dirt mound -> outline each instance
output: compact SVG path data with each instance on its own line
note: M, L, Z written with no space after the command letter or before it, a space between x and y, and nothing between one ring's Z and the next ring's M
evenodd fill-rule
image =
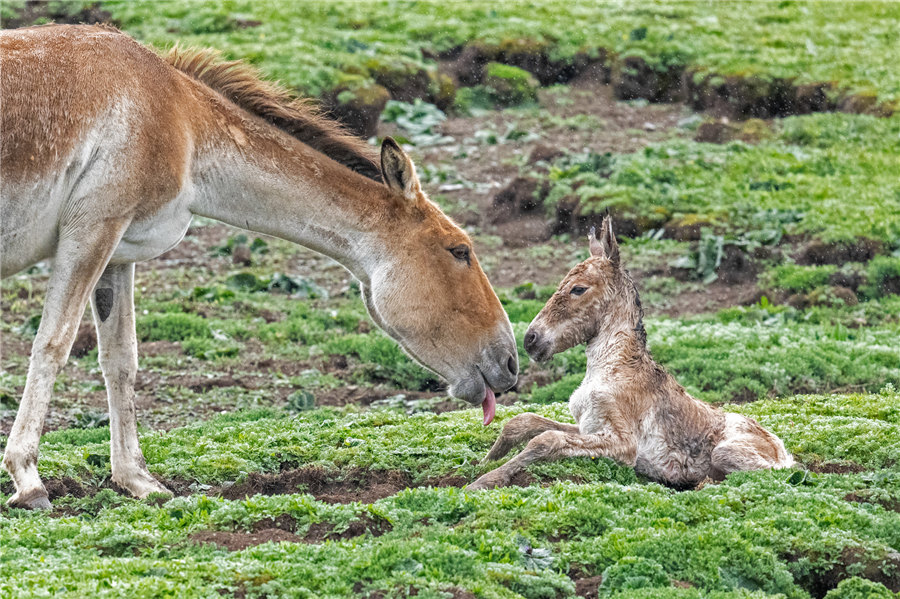
M89 492L80 482L70 477L63 477L61 478L45 480L44 483L51 501L57 498L65 496L72 496L77 498L81 498L87 496Z
M590 576L592 577L574 579L575 585L575 596L587 599L595 599L599 596L598 591L599 587L602 582L602 575Z
M386 520L379 518L377 519L365 513L361 518L350 523L346 529L340 532L335 532L333 523L324 522L312 524L306 534L303 540L308 543L320 543L326 540L341 540L353 538L369 533L373 536L379 536L391 531L392 525Z
M212 544L231 551L239 551L268 542L303 542L303 538L295 534L276 528L270 528L252 532L210 531L201 531L191 534L188 538L196 544Z
M483 41L474 41L440 54L438 58L442 61L441 69L453 78L459 85L466 86L478 85L483 82L486 65L491 62L497 62L520 68L530 73L544 86L569 82L593 66L600 65L604 70L604 79L608 80L609 74L606 65L607 53L602 49L593 57L586 53L578 53L571 57L563 59L552 58L553 50L546 42L524 39L507 39L495 44Z
M310 466L273 474L250 473L246 481L221 490L218 494L228 499L236 500L258 494L275 495L305 492L326 503L348 503L356 501L370 503L394 494L413 485L409 474L398 471L366 471L359 469L353 469L343 474L331 473L320 467Z
M860 464L852 462L817 462L804 463L804 466L812 472L828 474L843 474L858 473L866 471L866 468Z
M236 531L200 531L188 537L196 543L211 543L232 551L236 551L268 542L300 542L312 544L318 544L328 540L343 540L357 537L367 533L378 536L390 531L392 527L388 521L365 514L359 519L349 523L346 529L336 533L334 524L327 522L312 523L304 536L296 535L297 525L295 519L290 514L281 514L276 519L258 521L250 532Z
M756 281L757 275L759 269L757 265L745 251L741 247L731 244L724 245L722 259L720 264L716 271L721 281L727 284L735 284L750 283Z
M683 100L685 94L683 83L684 66L675 65L664 68L655 67L647 63L643 58L635 56L628 56L615 63L612 70L611 80L617 100L632 100L641 98L654 102L671 102Z
M893 592L900 592L900 578L885 572L894 572L900 569L900 553L893 551L870 550L859 546L845 546L838 557L828 557L811 552L787 556L787 560L794 561L805 559L815 562L824 561L828 564L821 568L797 577L797 583L808 591L813 597L822 598L842 581L853 576L857 576L882 584Z
M844 497L845 501L856 503L870 503L878 505L889 511L900 513L900 499L883 498L878 496L867 490L852 491Z
M796 262L801 265L821 265L826 264L841 265L847 262L867 262L877 255L885 253L884 245L879 241L863 238L859 238L851 242L826 243L821 241L815 240L807 244L796 257Z
M492 201L490 220L495 223L503 223L534 212L543 207L543 201L549 191L550 185L549 181L528 177L516 177L508 185L495 195Z
M55 2L47 0L27 0L21 10L11 9L12 17L4 18L0 24L1 28L14 28L33 25L37 22L53 22L57 24L93 24L108 23L119 26L111 18L111 13L102 9L98 1L82 7L77 3Z
M362 84L352 87L347 85L339 86L328 92L322 98L322 104L329 116L342 123L353 134L363 138L369 138L375 134L381 114L391 97L390 92L381 85L373 84Z
M77 332L76 337L71 349L70 355L76 358L83 357L97 347L97 340L95 328L92 323L84 322L81 323Z

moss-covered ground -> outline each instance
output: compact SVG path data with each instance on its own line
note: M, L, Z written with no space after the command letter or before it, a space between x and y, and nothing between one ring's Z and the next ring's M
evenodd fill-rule
M900 587L900 117L834 113L735 123L682 106L613 101L627 81L645 81L646 71L687 74L713 89L740 79L801 86L825 81L835 109L882 114L900 97L894 3L624 3L238 2L103 2L97 5L128 32L161 48L176 42L217 47L310 95L326 97L331 89L380 84L419 100L389 104L377 132L405 142L433 199L464 224L514 326L522 371L516 389L500 396L496 422L485 429L479 411L446 396L442 382L419 367L369 321L352 277L331 261L289 244L198 219L179 248L138 268L136 292L140 363L136 394L142 447L149 469L176 493L139 501L122 496L110 482L108 413L88 316L56 387L37 465L55 505L50 514L0 508L0 597L331 597L532 598L583 597L892 599ZM722 483L680 493L647 481L613 461L580 459L534 465L508 489L471 493L464 486L495 465L480 463L504 422L524 410L571 422L565 402L585 372L584 348L572 348L544 364L531 363L521 346L524 332L568 268L588 255L582 229L608 208L620 224L622 254L642 294L651 353L697 398L752 417L782 437L799 464L790 470L733 474ZM0 446L4 446L23 390L30 344L39 321L49 267L40 265L3 281L0 291ZM610 79L543 88L501 111L486 80L461 93L436 76L465 45L501 62L491 70L522 78L515 52L564 66L595 59ZM508 223L498 217L497 193L516 177L534 181L540 193L519 198ZM58 14L80 14L90 3L49 3ZM12 493L10 478L1 473L0 502ZM3 2L2 17L16 16L22 3Z

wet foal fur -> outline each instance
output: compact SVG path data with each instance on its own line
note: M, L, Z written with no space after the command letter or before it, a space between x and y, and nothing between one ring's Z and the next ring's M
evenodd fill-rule
M517 354L510 323L477 260L470 238L424 195L412 161L394 141L386 138L379 154L284 89L264 81L243 63L221 61L214 52L176 49L164 58L112 27L50 26L0 31L0 157L1 169L0 274L9 276L43 260L53 260L42 317L33 345L24 394L2 456L17 490L8 503L15 507L50 508L49 497L37 471L38 445L56 376L66 361L86 305L90 300L98 337L98 356L107 388L110 413L111 480L136 497L167 491L149 472L138 443L134 385L138 364L133 297L134 263L159 256L181 241L195 214L292 241L333 258L359 279L362 298L373 320L415 359L449 381L449 393L493 412L494 392L512 387L517 377Z
M572 269L526 332L524 346L533 359L541 361L581 343L587 343L587 374L568 402L576 424L562 424L531 413L518 414L508 422L484 461L500 460L520 442L528 441L526 448L509 462L477 479L469 489L482 489L508 485L514 475L532 463L570 457L608 457L632 467L652 480L677 488L692 488L708 477L719 481L732 471L789 467L794 463L780 439L749 418L722 411L690 396L651 356L647 348L642 309L636 287L621 263L610 217L604 219L599 240L591 230L589 258Z

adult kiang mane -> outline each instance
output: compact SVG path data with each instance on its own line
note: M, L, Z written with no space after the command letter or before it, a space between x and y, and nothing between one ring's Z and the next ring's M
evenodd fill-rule
M199 48L183 48L176 45L163 58L173 67L211 88L239 107L255 115L352 170L378 182L382 181L377 152L361 139L357 138L336 121L329 118L308 99L297 97L282 85L263 79L257 69L240 60L225 61L218 50Z

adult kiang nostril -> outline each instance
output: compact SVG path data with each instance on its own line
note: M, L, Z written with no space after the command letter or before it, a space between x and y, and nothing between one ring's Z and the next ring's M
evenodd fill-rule
M510 356L508 359L507 366L509 371L513 376L517 375L517 365L515 360L513 356Z

